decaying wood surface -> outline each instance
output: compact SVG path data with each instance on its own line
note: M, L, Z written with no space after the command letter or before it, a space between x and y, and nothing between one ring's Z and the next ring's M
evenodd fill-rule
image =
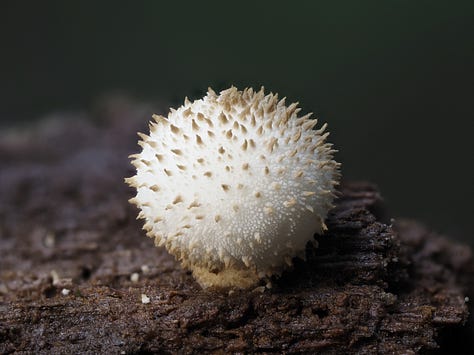
M122 181L133 172L126 156L137 150L135 132L146 129L138 124L151 115L147 108L114 103L95 113L94 119L77 119L50 121L28 132L3 135L0 144L0 353L24 352L47 353L135 353L139 352L188 353L276 352L340 353L469 353L473 351L473 327L468 315L468 297L473 297L473 263L470 249L438 236L416 222L404 220L393 223L384 219L384 208L377 188L367 183L346 183L341 188L341 195L327 222L330 231L318 238L319 248L307 247L307 261L295 260L295 269L272 281L272 289L260 287L250 291L220 292L200 289L189 273L183 270L164 250L155 248L152 241L144 236L140 222L135 220L137 211L126 202L134 194ZM149 297L149 303L142 303L142 295Z

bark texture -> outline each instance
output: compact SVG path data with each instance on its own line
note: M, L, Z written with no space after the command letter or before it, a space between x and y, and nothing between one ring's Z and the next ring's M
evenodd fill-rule
M140 124L150 116L152 109L120 102L105 104L90 118L51 120L27 132L2 134L0 145L0 353L26 352L45 353L205 353L259 352L268 353L405 353L473 353L473 326L468 313L468 296L473 300L473 263L470 249L441 237L414 221L386 221L380 194L373 185L366 183L347 183L342 186L339 199L327 222L329 230L324 236L317 236L319 248L307 247L307 262L295 259L295 268L272 282L272 289L260 287L250 291L221 292L200 289L190 274L162 249L155 248L152 241L144 236L140 222L135 220L137 211L126 202L134 193L123 182L123 178L134 174L126 156L137 150L134 132L147 130ZM149 298L150 303L142 303L142 294Z

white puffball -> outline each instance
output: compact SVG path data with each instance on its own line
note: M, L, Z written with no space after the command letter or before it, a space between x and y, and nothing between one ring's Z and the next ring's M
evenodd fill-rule
M327 125L318 130L312 128L318 123L308 115L299 118L297 104L285 105L285 99L278 101L278 95L264 95L263 87L258 93L249 88L241 92L233 87L217 94L210 89L204 98L193 102L185 100L185 104L165 117L153 115L155 122L151 123L149 136L140 133L142 152L131 157L138 173L125 181L137 189L137 196L129 201L140 208L139 218L145 219L144 228L157 246L165 246L185 267L190 269L202 286L235 287L246 288L254 285L262 278L281 273L285 266L291 265L292 256L304 256L305 245L325 229L324 220L332 206L335 186L339 178L339 164L332 159L331 144L324 142L329 133L323 133Z

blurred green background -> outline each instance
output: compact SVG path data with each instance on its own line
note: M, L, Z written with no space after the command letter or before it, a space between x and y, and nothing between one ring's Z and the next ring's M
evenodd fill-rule
M197 99L210 85L219 90L231 84L240 87L265 85L266 89L300 102L303 112L314 112L321 120L329 123L332 141L340 151L337 157L342 163L345 180L366 179L378 184L393 216L406 216L419 219L439 231L474 244L472 215L473 193L473 131L471 122L474 117L474 1L193 1L96 1L4 1L0 2L0 125L4 128L16 124L23 124L55 111L90 109L100 96L109 92L121 91L141 100L164 101L178 106L185 95Z

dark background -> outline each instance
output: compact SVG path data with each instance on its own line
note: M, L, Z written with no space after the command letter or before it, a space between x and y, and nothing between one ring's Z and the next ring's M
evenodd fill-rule
M178 106L184 97L198 98L210 85L219 90L233 84L241 88L261 85L293 101L299 101L304 112L314 112L321 120L329 123L332 141L340 151L337 157L343 164L343 174L346 179L365 179L378 183L393 216L406 216L419 219L439 231L474 244L472 215L473 187L473 136L474 96L474 1L468 1L211 1L167 2L149 1L4 1L0 2L0 128L4 130L14 125L26 125L56 111L89 110L102 94L120 91L141 100L166 102Z

